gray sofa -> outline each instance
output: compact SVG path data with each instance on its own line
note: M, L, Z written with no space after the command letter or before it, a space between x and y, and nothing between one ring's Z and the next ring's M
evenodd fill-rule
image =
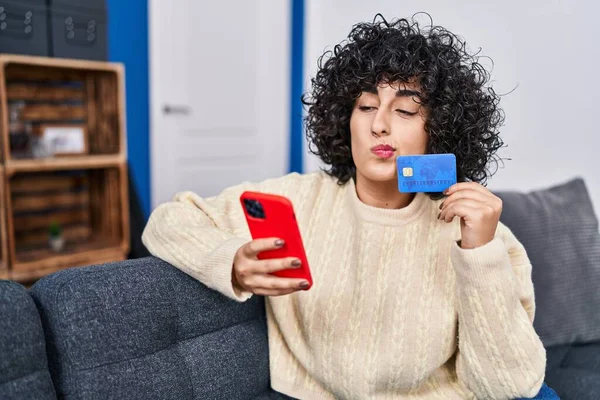
M257 296L242 304L229 300L161 260L149 257L124 262L64 270L44 278L28 290L13 282L0 281L0 399L263 399L289 399L270 390L267 334L263 299ZM546 381L564 400L600 400L600 339L594 339L595 327L589 327L590 320L578 312L572 326L558 328L539 312L540 328L546 344L559 339L565 341L546 346L548 358ZM517 208L532 214L524 204L536 196L508 193L504 196L507 224L514 218L516 224L527 222ZM561 296L560 292L540 287L536 282L543 282L545 266L539 266L540 271L533 274L537 300L544 311L546 297ZM516 235L526 244L536 247L514 224ZM582 186L577 180L562 188L569 193ZM599 235L597 220L591 220L591 235ZM592 286L597 284L595 273L585 276ZM583 292L587 289L579 282L584 295L592 304L596 298ZM590 269L600 270L600 254ZM547 199L541 202L545 208L550 204ZM549 194L556 197L556 189ZM548 212L557 212L551 206Z
M243 304L238 304L209 289L163 261L150 257L141 259L61 271L39 281L29 291L14 282L3 281L0 285L2 319L5 323L0 331L0 399L151 399L274 399L285 398L270 390L267 335L262 298L257 297Z

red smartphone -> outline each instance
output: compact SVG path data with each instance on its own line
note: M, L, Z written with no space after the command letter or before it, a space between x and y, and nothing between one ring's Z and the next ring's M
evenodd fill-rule
M279 277L306 279L310 285L306 290L311 288L313 284L311 273L292 204L286 197L277 195L246 191L240 197L241 204L253 239L258 239L274 237L282 239L286 242L282 248L263 252L258 255L258 259L272 259L290 257L295 257L301 260L301 267L296 269L285 269L272 274Z

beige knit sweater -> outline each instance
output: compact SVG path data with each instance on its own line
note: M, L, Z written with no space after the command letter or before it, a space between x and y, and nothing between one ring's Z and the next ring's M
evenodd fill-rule
M543 383L546 359L545 350L532 325L535 308L530 263L523 247L505 226L501 224L493 241L477 249L462 250L456 242L460 237L460 219L448 224L437 219L439 202L419 193L406 208L394 210L374 208L359 201L353 181L341 186L322 172L303 175L293 174L256 184L247 183L227 189L218 196L204 199L190 192L180 193L170 202L159 206L152 214L143 236L143 241L151 253L234 300L245 301L251 293L239 293L231 286L232 260L237 249L251 239L239 200L242 191L251 190L286 195L294 205L314 280L312 290L266 299L269 339L272 389L300 399L510 399L535 396Z

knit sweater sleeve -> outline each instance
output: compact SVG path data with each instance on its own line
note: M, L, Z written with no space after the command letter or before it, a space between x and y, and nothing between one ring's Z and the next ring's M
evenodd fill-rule
M157 207L152 213L142 235L142 241L151 254L169 263L213 289L238 302L243 302L251 297L252 293L238 291L232 284L233 259L237 250L251 239L243 214L239 198L242 192L248 190L281 194L285 194L298 178L297 174L291 174L280 178L267 180L259 183L245 183L228 188L215 197L203 198L192 192L183 192L176 194L172 200Z
M480 398L506 399L534 397L540 390L545 377L546 355L543 345L533 327L535 308L534 290L531 278L531 264L524 248L508 228L501 224L494 239L489 243L479 248L465 250L454 244L452 251L452 261L456 274L457 286L459 337L459 348L456 360L456 368L458 379Z

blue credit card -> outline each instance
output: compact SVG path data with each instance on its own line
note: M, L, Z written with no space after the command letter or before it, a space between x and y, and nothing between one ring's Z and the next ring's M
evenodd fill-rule
M396 162L397 162L398 190L403 193L410 193L425 192L434 193L443 191L457 182L456 162L456 158L454 154L428 154L424 155L398 156Z

